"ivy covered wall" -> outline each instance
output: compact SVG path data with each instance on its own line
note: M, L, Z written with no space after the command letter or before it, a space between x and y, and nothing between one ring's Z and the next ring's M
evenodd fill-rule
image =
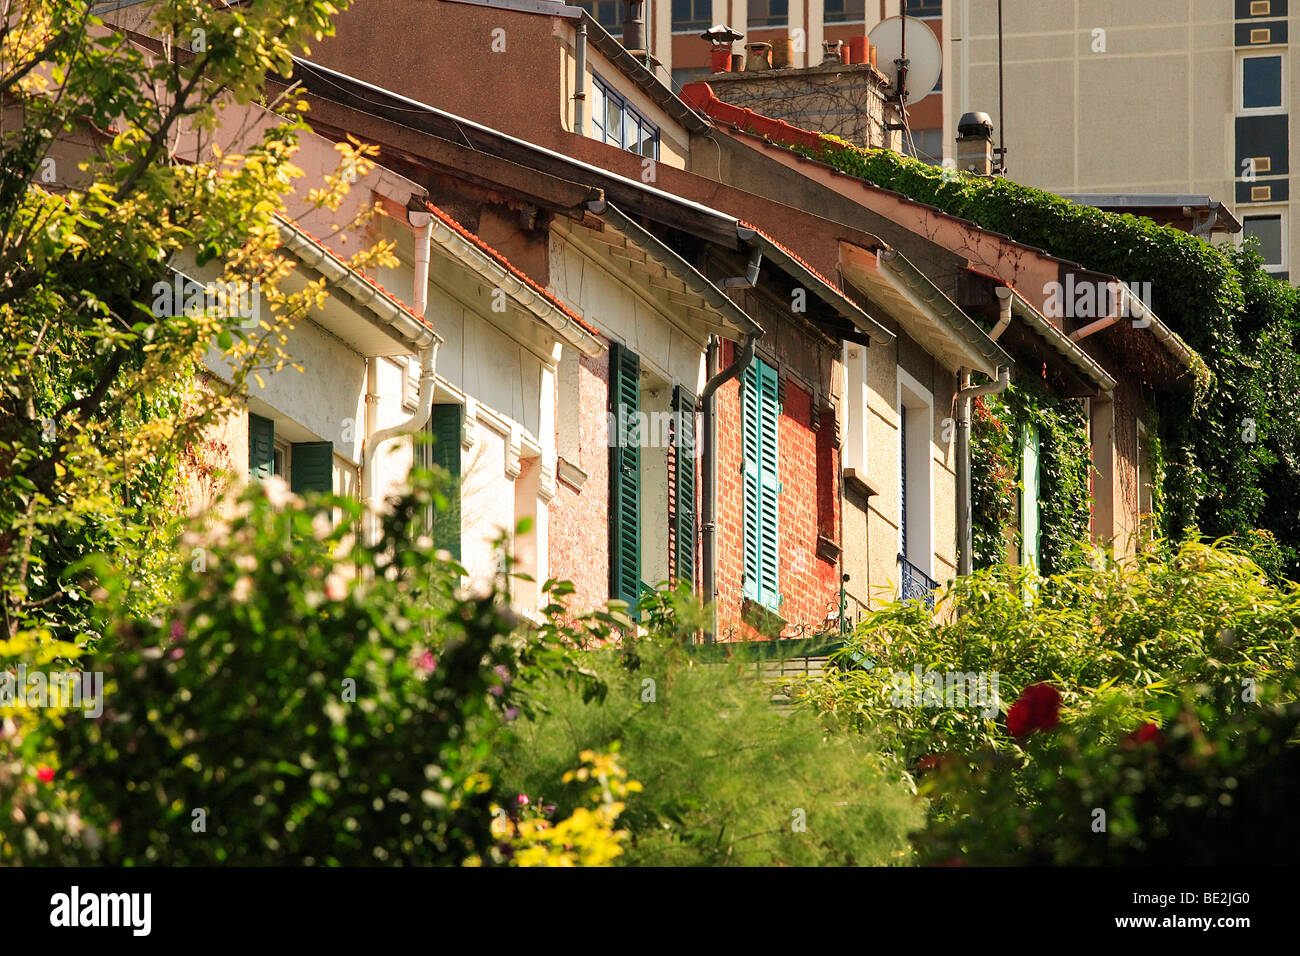
M1074 204L1052 194L1001 178L985 179L940 169L888 151L860 149L827 137L825 150L796 149L820 162L1101 273L1151 284L1152 310L1201 357L1194 397L1163 395L1156 398L1164 475L1163 496L1165 529L1174 535L1194 530L1212 537L1228 536L1266 550L1278 573L1300 578L1300 318L1296 289L1263 273L1255 250L1212 245L1174 228Z

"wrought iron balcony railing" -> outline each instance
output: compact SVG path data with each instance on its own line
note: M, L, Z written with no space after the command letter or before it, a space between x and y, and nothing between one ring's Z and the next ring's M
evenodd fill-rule
M901 600L918 599L924 601L928 609L933 610L934 602L934 593L938 586L937 582L932 579L900 554L898 559L901 567Z

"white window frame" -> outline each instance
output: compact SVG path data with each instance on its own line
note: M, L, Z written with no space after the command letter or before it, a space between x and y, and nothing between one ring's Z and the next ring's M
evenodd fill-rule
M908 462L919 464L916 458L923 458L924 464L921 468L909 467L907 492L908 542L904 552L902 537L902 488L899 497L899 550L910 563L933 579L934 529L934 485L933 474L935 453L934 430L934 394L900 366L897 370L896 406L900 417L907 415L908 447L905 451L898 440L899 454L908 454ZM901 476L903 462L899 461L897 470Z
M1263 47L1238 53L1234 69L1235 84L1234 103L1237 115L1246 116L1286 114L1289 109L1287 51L1285 47ZM1277 106L1245 108L1244 103L1244 64L1247 59L1275 58L1279 60L1281 71L1281 103Z
M1281 264L1264 263L1264 270L1270 274L1289 271L1288 213L1285 206L1253 206L1240 210L1243 228L1237 243L1239 247L1244 244L1246 237L1245 223L1249 219L1278 216L1279 220L1281 255Z

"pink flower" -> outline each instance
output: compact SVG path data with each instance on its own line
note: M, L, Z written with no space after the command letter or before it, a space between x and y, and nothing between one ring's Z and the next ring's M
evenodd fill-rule
M38 779L44 783L49 783L53 781L55 774L54 770L47 766L41 766L37 772Z
M520 793L517 797L517 801L520 806L527 806L530 804L530 800L526 794Z
M436 671L437 663L431 651L426 650L420 657L416 664L417 669L427 674Z

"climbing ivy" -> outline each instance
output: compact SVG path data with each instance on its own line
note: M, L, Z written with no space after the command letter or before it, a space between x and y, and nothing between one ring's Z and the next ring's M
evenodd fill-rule
M1017 439L1025 426L1037 428L1039 438L1039 545L1040 569L1043 574L1061 573L1074 565L1079 556L1078 543L1089 538L1091 505L1090 483L1091 455L1085 411L1078 400L1057 397L1027 376L1010 385L1003 393L976 399L972 411L972 514L973 564L977 569L1005 561L1008 533L1018 538L1018 498L1025 488Z
M1300 574L1300 327L1296 289L1265 274L1252 244L1243 249L1207 243L1180 230L1137 217L1107 213L1004 178L984 178L942 169L888 151L859 148L827 136L825 149L790 148L835 168L1091 269L1130 282L1150 282L1153 311L1198 354L1193 371L1193 396L1157 395L1163 468L1162 517L1171 534L1197 530L1209 536L1253 536L1261 528L1271 532L1288 575Z

